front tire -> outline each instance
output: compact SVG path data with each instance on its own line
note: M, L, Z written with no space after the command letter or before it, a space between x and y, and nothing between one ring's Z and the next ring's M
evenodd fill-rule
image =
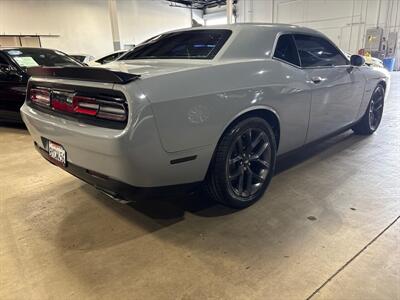
M208 193L213 199L226 205L236 208L243 208L249 206L257 201L263 195L271 180L274 172L276 160L276 144L274 134L272 128L264 119L257 117L251 117L235 124L226 131L218 145L206 179L205 186Z
M385 89L380 83L375 89L372 95L366 111L364 115L361 119L352 129L356 134L363 135L369 135L375 132L379 126L382 118L383 113L384 101Z

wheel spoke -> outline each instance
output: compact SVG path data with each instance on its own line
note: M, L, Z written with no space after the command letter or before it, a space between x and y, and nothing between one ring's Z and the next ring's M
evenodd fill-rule
M240 175L238 183L238 190L239 194L242 194L243 190L244 178L244 171L245 170L241 169Z
M375 118L373 113L370 113L369 120L370 118L370 124L373 128L374 125L374 122Z
M252 143L252 131L250 128L245 134L247 137L246 145L246 149L245 151L246 155L250 155L250 153L252 149L251 147Z
M379 106L374 108L375 113L376 112L380 110L383 106L381 103Z
M265 135L265 133L264 132L260 132L256 139L252 142L250 146L251 150L253 150L259 143L263 138Z
M254 161L259 163L267 169L271 168L270 167L270 163L266 161L259 158L257 159L254 160Z
M239 154L243 153L243 147L242 136L240 136L237 141L236 145L238 153Z
M247 144L250 144L252 139L252 131L250 128L247 132L248 139L249 143Z
M263 182L265 179L265 178L257 174L250 169L249 168L249 173L251 173L252 177L253 177L259 181L259 182Z
M240 155L237 156L229 160L229 164L232 165L236 164L238 162L242 159Z
M246 191L247 189L249 196L251 193L252 183L253 175L252 171L249 169L247 173L247 178Z
M262 145L250 158L252 160L258 159L269 147L269 142L264 142Z
M242 168L240 166L237 170L229 175L229 179L231 180L235 179L239 176L240 176L242 172Z
M376 100L378 101L382 101L384 98L385 93L381 90L380 89L377 93Z

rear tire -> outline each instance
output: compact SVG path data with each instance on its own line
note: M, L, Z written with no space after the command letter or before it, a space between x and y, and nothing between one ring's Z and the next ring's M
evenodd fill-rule
M257 117L251 117L232 125L223 135L218 145L206 179L205 186L206 191L214 200L234 208L243 208L249 206L257 201L263 195L271 180L274 172L276 160L276 144L274 134L272 128L264 119Z
M384 87L380 84L378 84L373 93L370 101L367 108L366 112L358 123L351 128L356 134L363 135L369 135L375 132L378 128L382 119L384 103L384 99L385 91Z

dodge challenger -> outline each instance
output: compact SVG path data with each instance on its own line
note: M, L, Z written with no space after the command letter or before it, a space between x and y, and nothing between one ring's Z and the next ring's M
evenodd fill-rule
M237 24L177 30L162 34L150 39L103 68L43 67L32 68L26 100L21 110L22 116L38 150L49 161L115 198L124 199L138 193L201 182L208 194L215 200L232 207L243 208L255 202L264 194L273 176L277 157L308 144L349 129L357 134L368 135L374 133L381 122L385 97L389 87L389 75L385 70L367 67L363 58L357 55L348 58L331 40L321 33L304 27L278 24Z

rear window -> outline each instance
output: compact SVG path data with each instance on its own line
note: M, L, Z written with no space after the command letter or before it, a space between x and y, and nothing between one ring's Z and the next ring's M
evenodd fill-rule
M28 49L18 48L15 49L4 51L8 56L12 57L15 62L22 68L27 68L39 66L50 66L48 67L57 66L81 66L80 64L70 57L63 53L58 51L38 48L36 49Z
M120 60L143 59L210 59L214 58L231 34L230 30L216 30L195 30L185 31L163 34L150 39L135 48L130 52L123 56Z
M72 57L80 62L84 62L85 58L85 56L81 55L71 55L71 57Z

